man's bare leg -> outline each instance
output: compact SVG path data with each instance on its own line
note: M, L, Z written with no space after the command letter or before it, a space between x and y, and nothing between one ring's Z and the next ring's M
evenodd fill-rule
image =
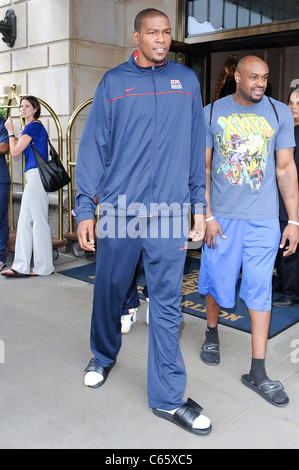
M252 339L252 357L258 359L265 359L268 336L270 321L270 311L260 311L248 309L251 321Z
M212 328L217 327L219 317L220 307L213 297L211 295L207 295L206 298L207 321L208 326Z

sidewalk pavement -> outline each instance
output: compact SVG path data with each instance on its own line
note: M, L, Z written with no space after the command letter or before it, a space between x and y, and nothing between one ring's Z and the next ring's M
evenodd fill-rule
M55 262L56 272L52 276L17 279L10 279L0 276L0 423L0 449L95 449L114 450L118 456L124 450L139 449L166 450L172 454L190 454L197 449L294 449L299 447L299 323L268 341L267 364L269 378L283 382L291 402L284 408L275 407L241 384L241 375L249 371L251 356L251 335L225 326L219 326L221 346L221 364L215 368L201 363L199 355L206 324L205 320L184 313L181 332L181 346L188 374L185 398L190 397L204 408L203 413L212 420L213 431L206 436L196 436L154 415L147 403L146 379L148 330L145 320L147 303L142 300L137 315L137 321L123 338L123 343L117 362L104 386L96 390L83 386L84 369L90 360L89 335L93 290L93 285L62 275L59 271L94 261L91 255L77 258L69 254L61 254ZM13 256L10 252L7 261L7 269L11 266Z

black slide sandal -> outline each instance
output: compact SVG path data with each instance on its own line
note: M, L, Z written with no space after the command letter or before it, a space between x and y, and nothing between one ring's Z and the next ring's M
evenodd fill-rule
M193 428L193 424L196 418L200 415L203 408L191 399L189 397L187 401L188 402L183 405L173 414L167 412L159 409L153 408L152 412L157 416L167 420L194 434L205 435L209 433L212 429L212 425L206 428L202 429L197 428Z
M272 381L268 379L264 381L257 387L253 382L249 380L248 374L244 374L241 378L242 383L249 388L257 393L270 403L276 406L281 407L285 406L289 403L289 399L286 393L287 392L283 392L284 388L280 381ZM281 391L285 397L284 401L275 401L275 395Z

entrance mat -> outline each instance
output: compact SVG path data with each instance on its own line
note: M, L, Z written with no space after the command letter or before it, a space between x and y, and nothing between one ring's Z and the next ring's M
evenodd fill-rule
M198 276L200 263L200 259L195 257L187 256L185 265L182 294L183 292L182 305L182 311L191 315L206 319L206 314L205 297L198 293ZM228 309L221 308L219 318L219 323L249 333L251 332L251 327L250 320L247 308L243 300L238 297L240 280L238 281L236 292L236 304L234 308ZM299 305L287 308L282 308L272 307L272 312L269 333L269 339L274 337L286 329L299 322ZM94 283L95 273L95 263L90 263L85 265L62 271L59 273L90 283ZM142 291L146 283L144 273L140 271L137 278L137 286L138 294L141 299L145 298ZM274 296L279 297L281 293L274 293Z

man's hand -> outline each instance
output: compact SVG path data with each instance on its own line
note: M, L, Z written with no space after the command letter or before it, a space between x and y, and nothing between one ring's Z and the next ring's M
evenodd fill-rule
M193 241L198 241L203 240L205 233L206 227L205 214L194 214L193 219L194 217L194 225L192 229L189 234L189 236L192 240Z
M212 246L215 251L216 248L216 242L217 234L222 238L226 238L226 237L223 233L221 228L218 222L214 219L207 222L207 226L204 240L209 248L211 248L211 243L212 241Z
M286 257L296 252L297 246L299 242L299 227L293 224L288 224L284 230L282 235L280 244L279 248L283 249L284 248L287 241L288 240L289 240L289 244L285 249L282 256Z
M79 244L81 248L87 251L95 251L95 220L91 219L87 219L78 223L77 231L78 239Z

